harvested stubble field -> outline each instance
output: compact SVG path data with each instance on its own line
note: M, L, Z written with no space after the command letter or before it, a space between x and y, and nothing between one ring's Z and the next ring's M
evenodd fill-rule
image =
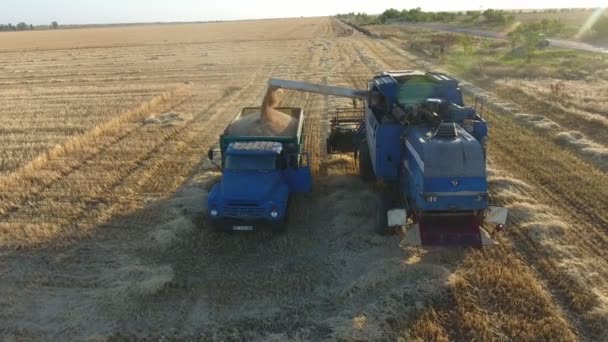
M261 103L270 76L360 87L378 70L416 68L420 60L388 41L371 39L359 34L339 38L344 28L330 18L317 18L210 24L154 26L1 34L0 75L3 169L0 178L0 339L35 340L95 339L288 340L605 340L608 308L606 253L608 221L608 176L574 152L524 126L516 118L487 112L493 131L490 145L492 191L496 201L509 205L514 212L508 233L501 238L501 246L482 250L410 248L401 245L398 237L377 237L373 232L375 193L357 178L355 162L349 158L324 155L329 112L351 101L287 91L282 105L302 106L306 112L306 148L313 156L315 191L294 203L289 233L279 236L211 233L203 218L205 197L219 175L204 159L205 153L240 107Z

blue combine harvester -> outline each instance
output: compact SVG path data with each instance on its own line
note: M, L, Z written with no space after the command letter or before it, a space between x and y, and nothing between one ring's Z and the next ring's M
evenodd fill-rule
M293 81L270 79L269 87L291 89L363 100L365 105L362 109L339 109L331 121L331 133L327 141L327 153L354 153L358 158L361 177L367 181L380 181L386 184L378 221L378 232L385 235L398 227L407 226L406 241L414 245L457 245L480 246L494 243L483 228L484 223L505 224L507 212L504 208L489 206L485 146L488 130L485 120L472 108L464 105L462 93L457 80L444 74L413 71L395 71L381 73L369 81L367 91Z

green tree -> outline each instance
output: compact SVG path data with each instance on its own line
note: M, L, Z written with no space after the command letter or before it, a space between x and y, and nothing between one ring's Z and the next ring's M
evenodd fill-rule
M522 38L522 31L518 29L517 29L508 33L508 35L510 42L512 51L514 51L517 47L520 42L521 42Z
M465 34L460 36L458 40L462 47L465 55L470 56L473 54L473 45L474 41L472 37L469 35Z
M51 24L51 28L54 29L58 29L59 27L59 25L57 21L53 21Z
M488 9L483 12L483 16L485 17L487 22L491 23L500 24L504 24L508 22L509 17L505 15L505 11L501 10Z
M542 39L540 35L539 31L532 28L527 28L522 33L522 39L523 47L526 53L527 62L531 62L533 58L537 51Z
M399 19L400 17L401 12L399 10L392 8L384 11L380 16L380 21L384 23L388 20L391 19Z

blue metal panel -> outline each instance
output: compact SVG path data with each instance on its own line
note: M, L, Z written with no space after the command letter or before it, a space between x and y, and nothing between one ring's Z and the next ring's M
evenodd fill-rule
M287 208L287 201L289 197L289 191L288 187L284 182L280 182L274 186L267 186L263 184L256 187L252 186L242 192L231 191L234 185L229 178L227 184L225 177L221 182L215 185L212 189L208 198L207 206L209 210L218 210L218 215L213 219L236 219L248 221L261 219L271 221L279 221L285 216ZM270 212L273 207L277 209L279 216L274 219L270 217ZM252 184L256 184L255 180L250 179Z
M471 196L438 196L435 201L430 202L421 194L416 197L416 204L418 209L426 211L463 211L482 210L488 207L487 197Z
M376 137L376 144L373 159L374 168L377 178L388 180L398 180L399 171L399 165L402 158L402 148L401 137L403 130L403 126L397 123L387 123L378 125Z
M426 193L436 193L457 192L470 191L483 193L487 193L487 183L485 177L474 177L466 178L451 177L447 178L426 178L424 181L423 191Z
M462 172L462 160L452 155L441 155L442 151L453 151L455 146L462 146L462 152L467 154L467 164L483 157L479 148L479 142L459 128L460 136L452 138L427 138L431 128L427 126L421 125L412 127L407 130L407 138L405 142L405 155L403 165L405 170L404 174L408 176L407 186L403 187L411 209L435 211L456 210L479 210L487 208L487 183L485 175L485 164L475 162L469 165L475 169L467 169L464 174L478 175L459 177L456 171ZM445 161L453 160L456 174L452 177L430 177L427 175L436 174L438 170L432 169L438 160ZM445 173L449 174L451 162L446 162L447 169L443 169L439 174Z
M453 103L460 106L464 106L462 94L461 90L457 86L449 85L439 85L436 89L436 96L444 99L449 102Z
M462 123L465 119L469 119L471 120L475 118L475 111L473 108L467 107L456 106L452 106L450 109L450 115L454 122Z
M365 138L367 142L372 163L372 166L375 172L376 168L375 164L376 150L376 131L379 124L378 120L376 118L371 109L366 108L365 121Z
M401 137L403 132L404 126L398 123L391 122L389 123L381 123L377 120L375 115L368 108L366 111L366 137L368 144L373 170L377 178L389 181L394 180L398 180L399 176L400 163L402 159L402 146Z
M396 102L399 92L399 84L396 79L389 75L385 75L381 76L378 76L373 79L372 84L372 90L377 90L386 97L387 103L391 104Z
M311 167L307 166L296 168L289 168L283 171L286 180L288 185L291 192L296 193L304 193L312 191L312 178Z
M422 191L419 195L419 207L425 210L478 210L487 208L487 183L485 177L474 177L470 178L425 178Z
M488 136L488 129L485 120L479 120L474 122L474 135L477 140L482 140L480 139Z
M276 192L279 187L287 187L280 171L265 172L253 171L233 171L225 170L222 176L221 189L221 194L224 199L245 200L261 200L270 198Z
M403 166L405 171L404 173L407 177L407 181L403 183L407 184L405 195L410 201L410 207L414 208L418 207L415 202L417 195L422 191L424 183L424 164L422 158L416 149L416 147L410 140L411 137L405 140L405 153Z

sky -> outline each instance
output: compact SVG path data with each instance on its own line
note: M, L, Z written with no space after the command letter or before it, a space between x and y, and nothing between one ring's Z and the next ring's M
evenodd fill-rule
M593 7L605 6L605 0L473 0L462 0L445 2L422 0L301 0L297 1L277 0L128 0L0 0L0 23L12 23L25 22L36 25L45 25L57 20L60 24L90 24L113 23L151 22L196 21L230 20L287 17L333 15L339 13L355 12L380 13L388 8L406 9L419 7L427 11L444 11L497 8L519 9L544 8Z

